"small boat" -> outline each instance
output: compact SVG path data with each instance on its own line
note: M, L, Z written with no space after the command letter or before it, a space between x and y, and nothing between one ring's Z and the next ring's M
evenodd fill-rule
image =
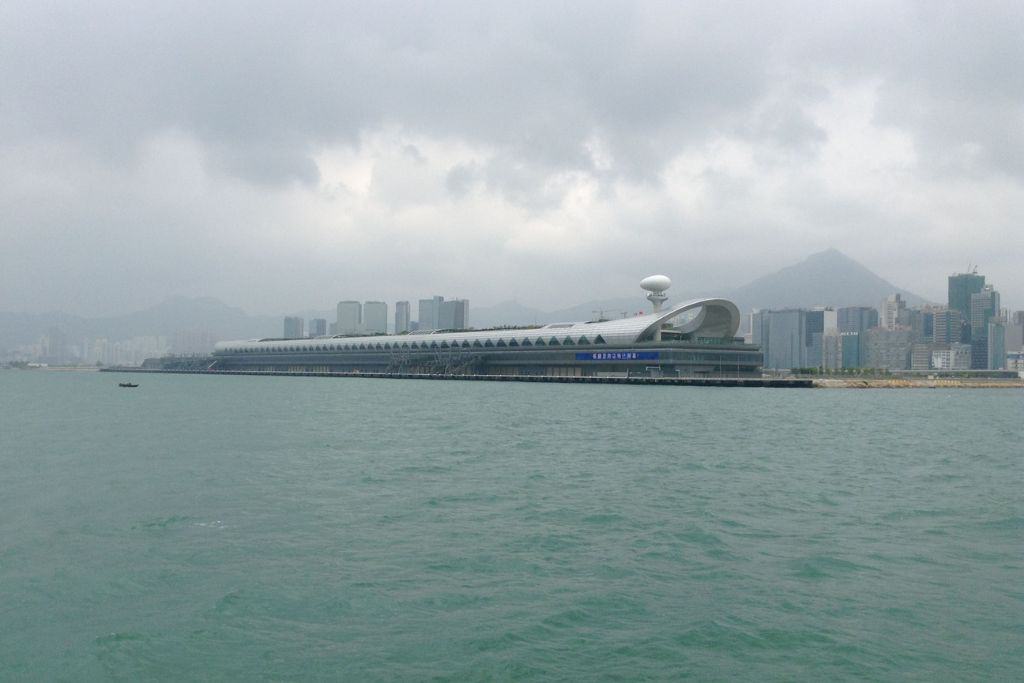
M133 383L129 382L122 382L117 385L121 388L136 388L140 385Z

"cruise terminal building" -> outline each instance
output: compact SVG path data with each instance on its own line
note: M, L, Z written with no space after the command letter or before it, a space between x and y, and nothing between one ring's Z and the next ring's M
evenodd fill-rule
M669 278L653 275L641 283L654 307L653 313L613 320L556 323L535 327L413 333L395 335L343 336L308 339L268 339L219 342L214 349L208 371L315 373L370 373L444 375L493 375L571 377L691 377L760 378L763 357L759 348L736 337L741 314L733 302L716 298L697 299L664 308Z

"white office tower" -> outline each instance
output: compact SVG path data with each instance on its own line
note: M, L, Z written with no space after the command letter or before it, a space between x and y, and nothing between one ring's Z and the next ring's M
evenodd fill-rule
M895 330L900 324L901 315L906 308L906 303L899 293L894 293L888 297L883 303L881 311L881 327L890 330Z
M395 327L394 332L397 334L410 331L411 313L410 303L407 301L397 301L395 311Z
M834 308L826 307L821 310L823 310L823 334L836 333L834 334L839 335L838 316L837 312Z
M362 333L362 305L357 301L342 301L337 304L337 316L336 333L340 335L352 335Z
M387 326L388 308L386 302L374 301L369 301L364 303L363 308L363 331L368 334L387 334Z

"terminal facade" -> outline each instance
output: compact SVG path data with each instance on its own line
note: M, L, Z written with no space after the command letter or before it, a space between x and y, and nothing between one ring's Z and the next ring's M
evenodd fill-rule
M734 303L723 299L697 299L662 310L668 279L664 278L650 286L658 289L647 296L656 305L653 313L620 319L572 323L554 323L538 327L483 330L447 330L393 335L341 336L319 339L270 339L218 342L207 369L217 371L294 372L499 375L705 377L761 377L762 365L761 349L736 337L741 317Z

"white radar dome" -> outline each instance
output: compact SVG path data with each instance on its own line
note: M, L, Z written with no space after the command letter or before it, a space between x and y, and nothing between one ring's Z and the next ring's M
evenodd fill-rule
M661 275L653 275L643 279L640 284L641 288L647 291L654 292L662 292L671 286L671 280L667 276Z

